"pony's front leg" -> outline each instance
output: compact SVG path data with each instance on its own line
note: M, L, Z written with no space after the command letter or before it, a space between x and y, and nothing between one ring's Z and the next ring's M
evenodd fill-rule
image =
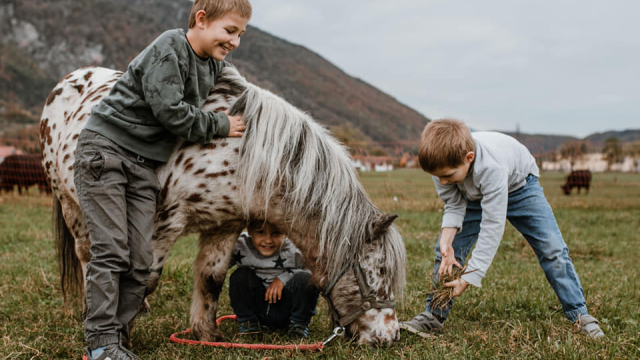
M236 232L220 234L202 233L199 240L200 249L195 261L195 282L190 315L191 315L190 326L197 339L204 341L222 341L223 337L216 324L216 315L219 295L226 276L233 247L240 233L240 229Z

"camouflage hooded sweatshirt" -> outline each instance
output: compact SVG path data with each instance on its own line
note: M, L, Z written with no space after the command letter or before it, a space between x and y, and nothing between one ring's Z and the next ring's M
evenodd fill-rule
M200 111L220 71L228 63L210 58L202 58L197 55L188 42L185 31L180 28L164 32L132 61L123 75L114 85L109 95L94 107L86 128L101 134L126 149L144 157L166 163L180 136L190 142L207 143L215 136L227 136L230 128L228 117L222 112L216 113Z

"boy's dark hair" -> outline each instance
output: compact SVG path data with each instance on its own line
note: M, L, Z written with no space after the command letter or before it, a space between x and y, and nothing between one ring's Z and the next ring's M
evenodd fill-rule
M427 172L431 173L437 170L445 168L454 168L463 164L466 154L475 150L475 143L472 137L469 129L463 122L453 119L441 119L432 121L426 125L421 137L419 145L419 162L422 169Z
M270 226L271 228L283 233L280 229L280 228L273 224L263 219L253 219L251 220L250 220L247 226L247 230L249 231L253 231L263 229L267 226Z
M206 11L206 20L211 21L219 18L230 12L234 12L243 17L249 19L252 15L252 7L248 0L194 0L189 19L189 28L195 27L196 23L196 13L201 10Z
M265 220L261 219L253 219L248 223L247 227L248 231L258 230L264 227L267 223Z

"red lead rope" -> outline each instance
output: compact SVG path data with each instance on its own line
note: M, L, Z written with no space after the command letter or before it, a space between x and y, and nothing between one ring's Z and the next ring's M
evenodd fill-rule
M339 333L334 330L334 334L330 338L323 342L319 342L314 344L282 345L252 344L220 342L211 342L182 339L178 338L178 335L187 334L191 332L191 328L179 333L175 333L170 336L170 341L175 343L189 345L199 345L220 347L227 348L242 348L256 350L298 350L303 351L310 350L315 351L323 349L325 344L336 336L340 336L344 333ZM228 315L217 318L217 325L223 320L230 319L236 319L236 315ZM83 360L87 360L86 356L83 354Z
M322 350L324 347L324 342L320 342L313 344L275 345L261 344L227 343L229 342L211 342L201 341L182 339L178 338L178 335L187 334L191 332L191 328L179 333L175 333L170 336L170 341L175 343L189 345L200 345L230 348L242 348L256 350L298 350L302 351L309 350ZM236 319L236 315L228 315L217 318L217 325L223 320L230 319Z

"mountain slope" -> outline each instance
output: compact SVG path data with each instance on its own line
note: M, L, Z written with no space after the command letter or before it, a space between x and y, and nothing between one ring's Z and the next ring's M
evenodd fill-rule
M569 141L576 141L580 139L569 136L556 135L534 134L528 134L504 132L506 134L515 138L527 147L533 155L538 155L556 151L565 143Z
M55 84L68 72L87 65L97 65L124 70L128 63L158 35L169 28L186 27L191 6L189 0L1 0L0 5L0 137L4 131L36 123L43 103ZM309 112L319 121L331 127L347 125L347 133L357 134L357 140L369 140L379 143L390 152L396 152L395 144L402 143L398 150L416 153L419 134L429 119L361 80L350 76L314 52L250 26L242 39L242 46L227 57L249 80L282 96L297 107ZM520 134L508 133L520 140L536 155L558 150L564 142L580 140L569 136ZM593 134L584 139L593 150L599 150L607 137L618 137L623 145L640 139L640 129Z
M162 32L168 29L186 26L191 5L190 1L160 0L4 0L0 5L0 44L2 52L0 59L0 96L18 101L36 114L57 81L70 71L88 65L97 65L124 70L130 60ZM311 113L314 118L329 126L348 125L359 130L374 141L387 144L415 139L428 121L426 117L398 102L390 96L358 79L351 77L317 54L301 46L293 44L250 26L242 41L242 46L232 53L229 58L249 80L282 96L296 106Z
M231 59L250 80L281 95L302 109L308 111L327 125L339 125L348 122L378 142L393 142L411 139L417 139L427 120L424 116L398 102L390 96L358 79L351 77L318 55L302 47L291 44L252 27L244 36L242 44L232 55Z
M604 145L605 141L609 138L618 138L621 144L625 144L640 141L640 129L633 130L629 129L622 131L610 131L599 133L592 134L584 139L588 141L597 149L601 149Z

